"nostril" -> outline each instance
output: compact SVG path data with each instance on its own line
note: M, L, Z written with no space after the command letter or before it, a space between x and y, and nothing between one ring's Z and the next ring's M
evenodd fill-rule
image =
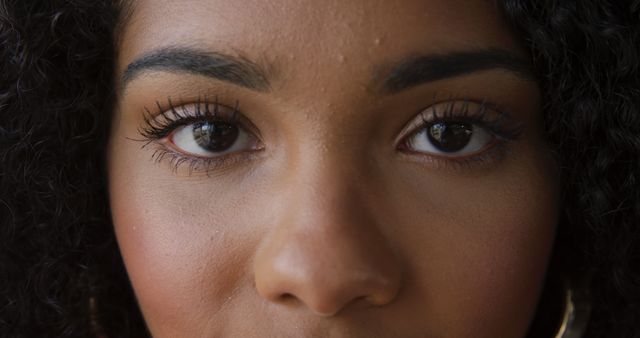
M286 303L288 303L296 300L298 298L293 295L294 294L288 293L284 293L279 297L281 302Z

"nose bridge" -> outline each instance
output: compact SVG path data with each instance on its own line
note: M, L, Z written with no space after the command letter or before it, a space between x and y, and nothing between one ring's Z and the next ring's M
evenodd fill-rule
M276 198L283 198L286 206L279 214L270 234L265 238L256 255L254 272L258 291L269 302L282 303L292 298L316 314L333 315L348 305L360 300L379 306L390 302L398 291L400 274L399 264L372 211L368 207L366 185L362 184L363 175L358 172L358 164L344 162L344 156L333 156L329 152L300 158L295 171L283 176L287 188L285 194Z
M357 149L345 150L345 148L356 148L345 144L337 137L327 137L311 145L299 150L302 155L297 156L295 169L286 174L287 198L288 209L279 227L291 234L305 234L303 239L330 240L336 243L352 241L350 248L358 249L369 241L364 238L375 232L381 241L380 225L376 224L375 216L370 208L368 200L376 186L365 183L369 180L365 157Z
M364 192L361 188L361 181L364 180L360 163L361 159L353 155L354 151L334 151L335 146L330 143L318 142L313 150L299 156L295 172L289 173L291 180L288 184L290 196L296 196L292 203L300 204L301 209L306 210L314 209L318 211L324 210L333 212L332 217L348 217L350 213L344 214L349 209L344 207L349 204L365 204L366 201L361 198Z

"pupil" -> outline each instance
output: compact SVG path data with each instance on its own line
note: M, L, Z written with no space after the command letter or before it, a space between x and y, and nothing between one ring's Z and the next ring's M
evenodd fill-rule
M430 126L427 133L430 142L439 150L445 152L456 152L465 148L468 144L473 133L473 126L469 124L460 122L439 122Z
M199 146L208 151L213 152L221 152L227 150L234 144L238 137L239 131L236 126L222 122L200 122L202 123L195 124L193 128L193 136Z

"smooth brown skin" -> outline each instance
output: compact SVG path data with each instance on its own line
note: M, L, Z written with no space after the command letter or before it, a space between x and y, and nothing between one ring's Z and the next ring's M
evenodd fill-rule
M375 84L380 67L417 55L493 47L529 57L490 1L414 0L389 1L355 0L190 1L137 0L122 32L118 58L118 78L130 62L157 48L177 45L241 56L260 65L269 72L270 91L258 92L202 76L176 72L153 71L134 79L118 96L109 151L109 174L112 213L119 245L144 317L154 337L348 337L523 338L535 311L554 237L557 217L557 196L554 166L542 136L539 92L536 84L503 70L490 70L428 83L393 94L381 92ZM174 172L167 161L151 161L154 147L141 148L139 129L143 124L143 111L168 98L189 104L206 95L232 107L238 100L240 112L258 128L263 149L216 170L189 174L186 165ZM523 135L507 144L504 155L482 164L461 165L426 154L408 154L397 147L401 132L419 112L441 100L484 100L501 106L526 125Z

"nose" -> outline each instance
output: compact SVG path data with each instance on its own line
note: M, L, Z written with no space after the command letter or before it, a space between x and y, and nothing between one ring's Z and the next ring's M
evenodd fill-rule
M291 183L288 196L279 201L277 223L258 248L254 262L254 274L256 289L261 296L270 302L282 305L301 305L320 316L335 316L349 305L358 308L380 307L392 302L398 293L401 283L401 267L388 239L384 235L382 224L377 224L371 208L367 208L363 191L350 184L348 179L340 181L335 173L324 176L316 173L300 179L304 184Z

